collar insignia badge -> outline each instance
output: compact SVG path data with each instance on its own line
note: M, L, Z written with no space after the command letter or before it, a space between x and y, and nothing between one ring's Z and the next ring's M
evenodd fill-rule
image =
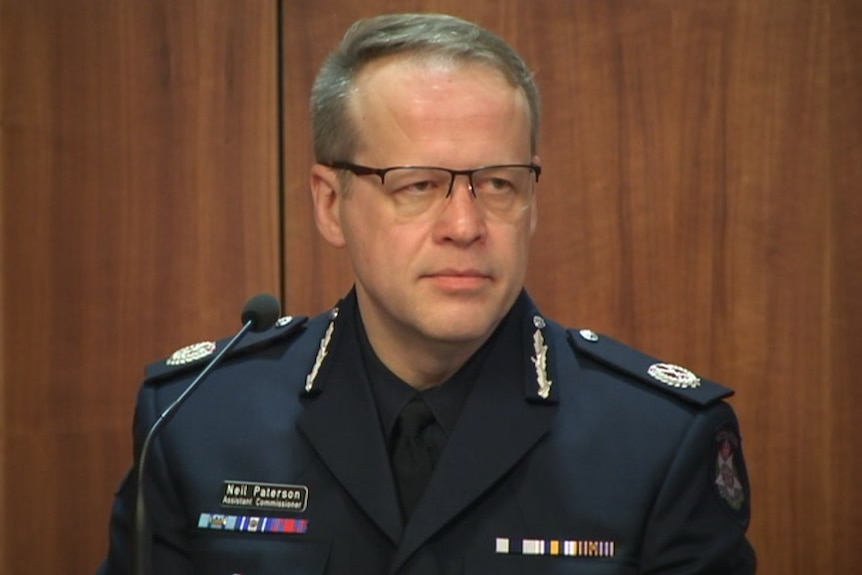
M333 334L335 321L338 316L339 312L337 307L330 312L330 322L322 340L321 340L315 361L310 372L306 377L305 392L309 393L312 391L315 380L324 361L328 353L328 348Z
M535 355L531 358L535 368L538 387L538 395L544 399L548 399L553 381L549 377L547 371L547 359L548 347L545 342L542 329L547 325L542 317L537 315L533 319L533 323L536 328L533 337L533 343Z

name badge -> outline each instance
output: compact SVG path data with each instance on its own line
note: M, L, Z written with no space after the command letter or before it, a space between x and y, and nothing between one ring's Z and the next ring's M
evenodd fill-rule
M229 480L224 482L222 494L221 505L227 507L273 510L288 512L304 512L307 506L308 498L308 490L307 486L297 485L236 481Z

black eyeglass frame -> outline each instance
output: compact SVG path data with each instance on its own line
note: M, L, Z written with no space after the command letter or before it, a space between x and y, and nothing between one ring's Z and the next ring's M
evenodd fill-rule
M338 170L346 170L357 176L376 175L381 179L381 185L385 183L385 176L389 171L404 169L430 169L448 172L451 176L449 187L446 197L451 195L456 177L460 175L467 176L470 186L471 193L476 194L473 190L473 175L477 172L499 168L529 168L534 174L535 182L538 182L542 169L540 165L534 163L526 164L507 164L491 165L463 170L458 170L437 166L410 165L406 166L394 166L383 168L376 168L344 161L332 161L321 165Z

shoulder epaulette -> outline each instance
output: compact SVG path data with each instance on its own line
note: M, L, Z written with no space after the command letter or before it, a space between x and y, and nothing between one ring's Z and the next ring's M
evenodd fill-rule
M231 341L233 336L216 341L204 341L181 348L165 359L148 365L145 372L147 382L159 381L180 374L185 371L205 363ZM272 328L261 332L248 332L240 342L228 353L224 359L238 356L256 349L260 349L279 341L296 333L303 327L308 320L307 316L284 316L278 320Z
M677 365L662 362L642 352L604 335L600 335L590 330L580 330L568 329L569 341L576 352L586 354L596 361L608 367L632 376L635 380L697 406L707 406L734 393L732 389L711 381L699 377L687 369Z

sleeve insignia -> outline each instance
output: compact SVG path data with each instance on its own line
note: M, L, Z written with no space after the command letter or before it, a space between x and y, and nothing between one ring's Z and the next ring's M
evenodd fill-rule
M716 436L716 450L715 483L719 496L733 511L740 511L745 503L745 489L742 482L737 460L739 449L739 437L732 429L726 428L718 432Z

